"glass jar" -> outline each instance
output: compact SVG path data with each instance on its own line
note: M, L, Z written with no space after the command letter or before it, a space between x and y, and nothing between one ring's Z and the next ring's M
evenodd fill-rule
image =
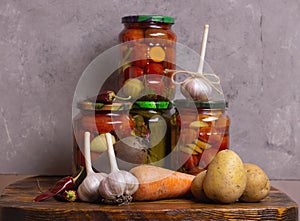
M143 163L158 165L156 166L169 167L169 161L168 156L171 151L170 138L171 133L170 126L170 121L172 114L172 104L168 101L160 101L156 102L152 101L137 101L133 106L133 107L130 111L130 115L132 119L133 123L133 134L144 138L148 141L149 147L147 151L147 160Z
M99 135L107 133L111 133L116 141L131 134L131 130L130 121L128 114L128 112L131 106L131 103L118 103L110 104L94 103L90 101L86 100L79 103L78 108L80 109L80 113L73 119L73 135L74 139L73 144L73 172L78 171L79 167L85 165L84 152L84 132L89 131L91 135L90 141L93 142L93 139ZM93 150L91 144L91 154L92 162L98 158L101 153L97 150ZM119 132L116 135L116 129Z
M135 78L139 77L143 84L143 93L152 95L149 97L143 96L144 101L152 99L159 100L163 97L167 98L170 100L174 98L175 92L175 86L170 79L172 73L165 73L164 69L175 69L176 55L175 46L176 38L176 34L172 31L171 27L174 23L174 19L168 16L150 15L138 15L134 16L127 16L122 18L122 23L124 24L124 28L119 35L119 39L120 43L128 42L122 45L122 58L123 56L122 66L119 77L119 83L121 88L127 80L131 78ZM155 95L160 95L159 97L155 97Z
M176 108L181 110L175 113L172 118L171 123L172 133L171 131L172 160L172 168L175 168L182 172L189 173L195 175L206 169L210 162L219 151L229 148L229 133L230 121L229 117L226 113L227 103L224 101L205 101L207 102L180 100L176 100L175 103ZM184 122L180 119L185 118Z

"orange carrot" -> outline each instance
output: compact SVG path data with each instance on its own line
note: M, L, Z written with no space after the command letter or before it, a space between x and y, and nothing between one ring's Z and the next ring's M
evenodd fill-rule
M159 167L150 165L141 165L131 169L130 172L136 176L139 182L139 187L137 191L133 196L134 201L146 201L162 199L173 198L180 198L190 196L190 190L192 181L195 176L179 172L174 171Z

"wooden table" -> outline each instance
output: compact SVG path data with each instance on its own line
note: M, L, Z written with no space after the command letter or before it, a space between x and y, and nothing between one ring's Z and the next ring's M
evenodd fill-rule
M113 206L80 202L71 203L67 202L60 202L52 199L42 202L34 202L33 198L39 194L35 177L22 180L10 185L4 189L0 198L0 221L16 221L23 220L27 221L38 220L50 220L54 221L65 220L78 220L82 221L87 220L165 220L169 219L172 220L298 220L298 209L297 204L293 201L284 193L276 189L272 188L270 195L260 203L237 203L225 205L219 204L207 204L201 203L188 199L180 199L164 200L149 202L133 202L127 205ZM46 189L56 182L61 177L38 177L42 188Z

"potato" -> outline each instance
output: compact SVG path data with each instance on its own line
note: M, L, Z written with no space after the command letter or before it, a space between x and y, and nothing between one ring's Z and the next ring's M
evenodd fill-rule
M239 156L235 152L231 150L223 150L217 153L217 154L208 167L206 175L203 182L203 188L205 193L207 197L214 201L222 203L232 203L236 201L240 198L244 191L246 186L246 172L244 169L243 163Z
M209 202L210 200L205 194L203 188L203 183L207 170L200 172L193 180L191 184L191 191L194 197L199 200L203 202Z
M263 199L269 194L271 185L268 177L264 171L258 166L254 164L244 164L245 172L246 170L247 180L246 187L244 192L240 199L241 201L248 202L258 202Z

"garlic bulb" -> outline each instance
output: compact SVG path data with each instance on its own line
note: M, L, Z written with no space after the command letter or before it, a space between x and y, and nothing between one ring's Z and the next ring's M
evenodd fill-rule
M188 79L181 85L181 91L183 95L187 98L191 98L196 101L196 100L201 101L207 101L212 92L212 87L205 81L202 78L198 77L192 77Z
M90 133L85 131L84 144L85 161L87 176L79 186L78 189L78 195L80 199L81 200L87 202L95 202L99 200L101 198L99 193L98 190L100 183L107 174L103 173L95 173L92 168L91 164L90 147Z
M139 185L136 177L132 174L126 171L118 169L117 163L113 147L111 135L110 133L106 133L106 138L108 145L108 153L111 169L111 173L101 181L99 188L99 192L101 196L104 203L111 204L122 204L126 203L131 202L132 196L137 190Z

